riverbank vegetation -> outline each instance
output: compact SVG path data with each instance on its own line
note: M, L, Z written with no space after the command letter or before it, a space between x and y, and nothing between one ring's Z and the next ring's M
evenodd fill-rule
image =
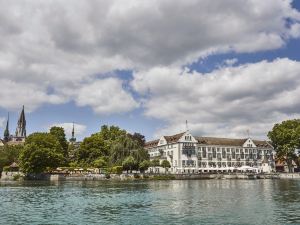
M299 155L298 157L296 153L296 149L300 149L300 119L296 119L292 120L288 120L278 124L275 124L271 131L268 132L268 136L276 152L276 158L282 161L286 162L289 169L289 172L292 172L293 162L299 165L300 164Z
M49 172L54 170L58 167L74 170L74 168L100 168L104 170L108 173L122 173L123 169L129 172L133 170L139 170L142 172L146 170L151 166L160 166L159 160L150 161L147 151L143 148L145 141L145 137L141 134L137 133L131 134L124 130L116 126L109 126L103 125L99 132L95 133L88 137L84 138L80 145L76 145L76 143L68 143L65 134L64 129L60 127L52 127L49 132L38 132L30 134L26 139L24 145L5 145L0 151L0 167L8 166L16 161L24 173L34 173ZM163 165L166 169L170 166L165 161Z

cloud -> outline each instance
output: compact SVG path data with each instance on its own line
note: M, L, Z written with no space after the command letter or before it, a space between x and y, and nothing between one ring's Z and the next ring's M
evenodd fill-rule
M263 61L252 64L246 64L235 67L220 68L210 73L203 74L193 71L189 73L187 69L159 67L143 72L135 72L134 79L131 84L135 91L136 91L145 97L144 106L146 116L152 117L163 120L167 123L166 127L157 132L157 135L163 134L165 135L184 130L184 124L185 120L189 121L191 130L200 135L209 135L238 137L243 136L248 128L254 136L261 137L266 137L266 132L271 129L274 123L285 119L299 117L300 115L300 99L297 97L300 93L300 62L284 58L275 60L271 62Z
M49 129L54 126L60 127L64 128L66 136L69 137L71 137L73 127L73 123L55 123L57 124L53 124L49 126ZM75 136L79 136L85 133L86 129L86 125L74 123L74 126Z
M231 58L233 59L228 59L224 60L223 64L224 62L224 65L228 66L232 66L235 65L238 61L238 59L236 58Z
M208 55L229 52L255 52L283 47L289 39L299 37L300 29L300 13L291 7L291 1L273 0L248 0L244 1L234 0L199 1L163 0L145 1L141 0L83 1L38 1L28 0L21 2L0 0L0 77L1 87L0 96L1 100L0 107L14 110L25 104L29 110L34 110L44 104L60 104L73 101L80 105L86 105L92 107L95 112L109 114L115 111L122 112L134 109L136 104L126 89L117 82L106 82L113 87L109 87L100 84L103 80L98 76L118 70L152 71L152 68L181 66L196 61L200 58ZM96 86L106 90L119 86L119 91L109 92L113 101L106 101L107 110L103 109L103 104L92 96L88 98L83 97L89 88L96 88ZM124 95L125 103L129 105L117 107L117 103L120 99L120 93Z
M117 113L121 113L130 111L139 106L138 104L129 93L122 88L122 81L116 78L109 78L105 79L102 79L84 86L78 90L75 100L78 106L91 106L97 114L108 114L112 112Z
M5 126L6 118L2 117L0 117L0 128L4 128Z

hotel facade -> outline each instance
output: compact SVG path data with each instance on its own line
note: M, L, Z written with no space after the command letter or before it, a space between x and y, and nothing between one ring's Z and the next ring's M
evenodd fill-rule
M159 139L147 142L146 141L145 148L149 154L151 160L155 159L159 159L160 161L167 160L170 162L171 167L168 171L172 173L197 173L214 172L218 171L223 172L243 170L244 171L265 172L269 173L270 172L275 171L274 150L273 146L266 141L254 140L250 138L240 139L219 138L213 137L198 137L194 136L188 131L170 136L163 136Z

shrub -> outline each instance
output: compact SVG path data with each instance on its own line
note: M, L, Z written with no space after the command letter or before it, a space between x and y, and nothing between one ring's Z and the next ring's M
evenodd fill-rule
M123 166L115 166L113 167L112 167L110 171L112 172L110 173L117 174L122 174L123 170Z
M17 174L13 175L13 180L15 181L19 180L21 176L19 175L21 174Z
M4 172L6 172L10 171L10 167L8 166L4 166L3 169Z

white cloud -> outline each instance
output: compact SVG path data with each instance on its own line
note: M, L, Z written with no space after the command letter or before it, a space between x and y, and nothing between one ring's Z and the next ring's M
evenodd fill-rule
M146 98L144 105L145 109L145 115L166 121L167 126L157 133L159 134L169 134L183 130L185 120L189 120L191 130L198 134L204 135L231 136L237 137L245 135L245 132L248 128L254 136L262 137L266 137L266 132L271 129L274 123L285 119L299 117L300 115L300 100L298 97L300 94L300 62L287 59L278 59L271 62L263 61L258 63L241 65L237 67L220 68L210 73L204 74L194 72L188 73L188 71L177 68L165 68L158 67L145 72L139 72L135 73L132 83L132 87Z
M6 118L2 117L0 117L0 128L4 128L5 126Z
M49 129L54 126L60 127L64 128L66 136L69 137L71 137L73 127L73 123L55 123L57 124L53 124L49 126ZM85 133L86 129L86 125L74 123L74 128L75 136L79 136Z
M75 99L76 103L80 106L91 106L97 114L108 114L112 112L117 113L121 113L133 110L134 108L138 107L138 104L129 93L122 88L122 81L116 78L105 78L107 79L102 79L84 86L78 90L77 95Z
M231 58L233 59L228 59L224 60L223 64L224 63L226 66L231 66L235 65L238 61L238 59L236 58Z
M138 71L161 66L176 66L195 61L201 57L222 52L253 52L278 48L282 46L291 38L299 37L299 27L300 13L291 7L291 1L283 0L226 0L205 0L201 1L189 0L185 1L177 0L158 0L150 1L144 0L80 1L39 1L27 0L22 2L0 0L0 79L1 83L0 100L0 106L9 109L17 109L24 104L32 111L43 104L59 104L74 100L81 105L87 105L93 108L95 112L104 113L113 113L115 109L120 112L126 111L124 106L117 107L116 103L120 98L120 93L124 94L125 103L128 104L127 110L133 109L135 104L125 89L121 88L119 93L110 91L113 106L107 101L107 110L103 109L102 103L90 96L93 100L82 97L84 91L91 87L95 88L94 83L100 84L99 74L125 69ZM80 96L76 93L79 88Z

